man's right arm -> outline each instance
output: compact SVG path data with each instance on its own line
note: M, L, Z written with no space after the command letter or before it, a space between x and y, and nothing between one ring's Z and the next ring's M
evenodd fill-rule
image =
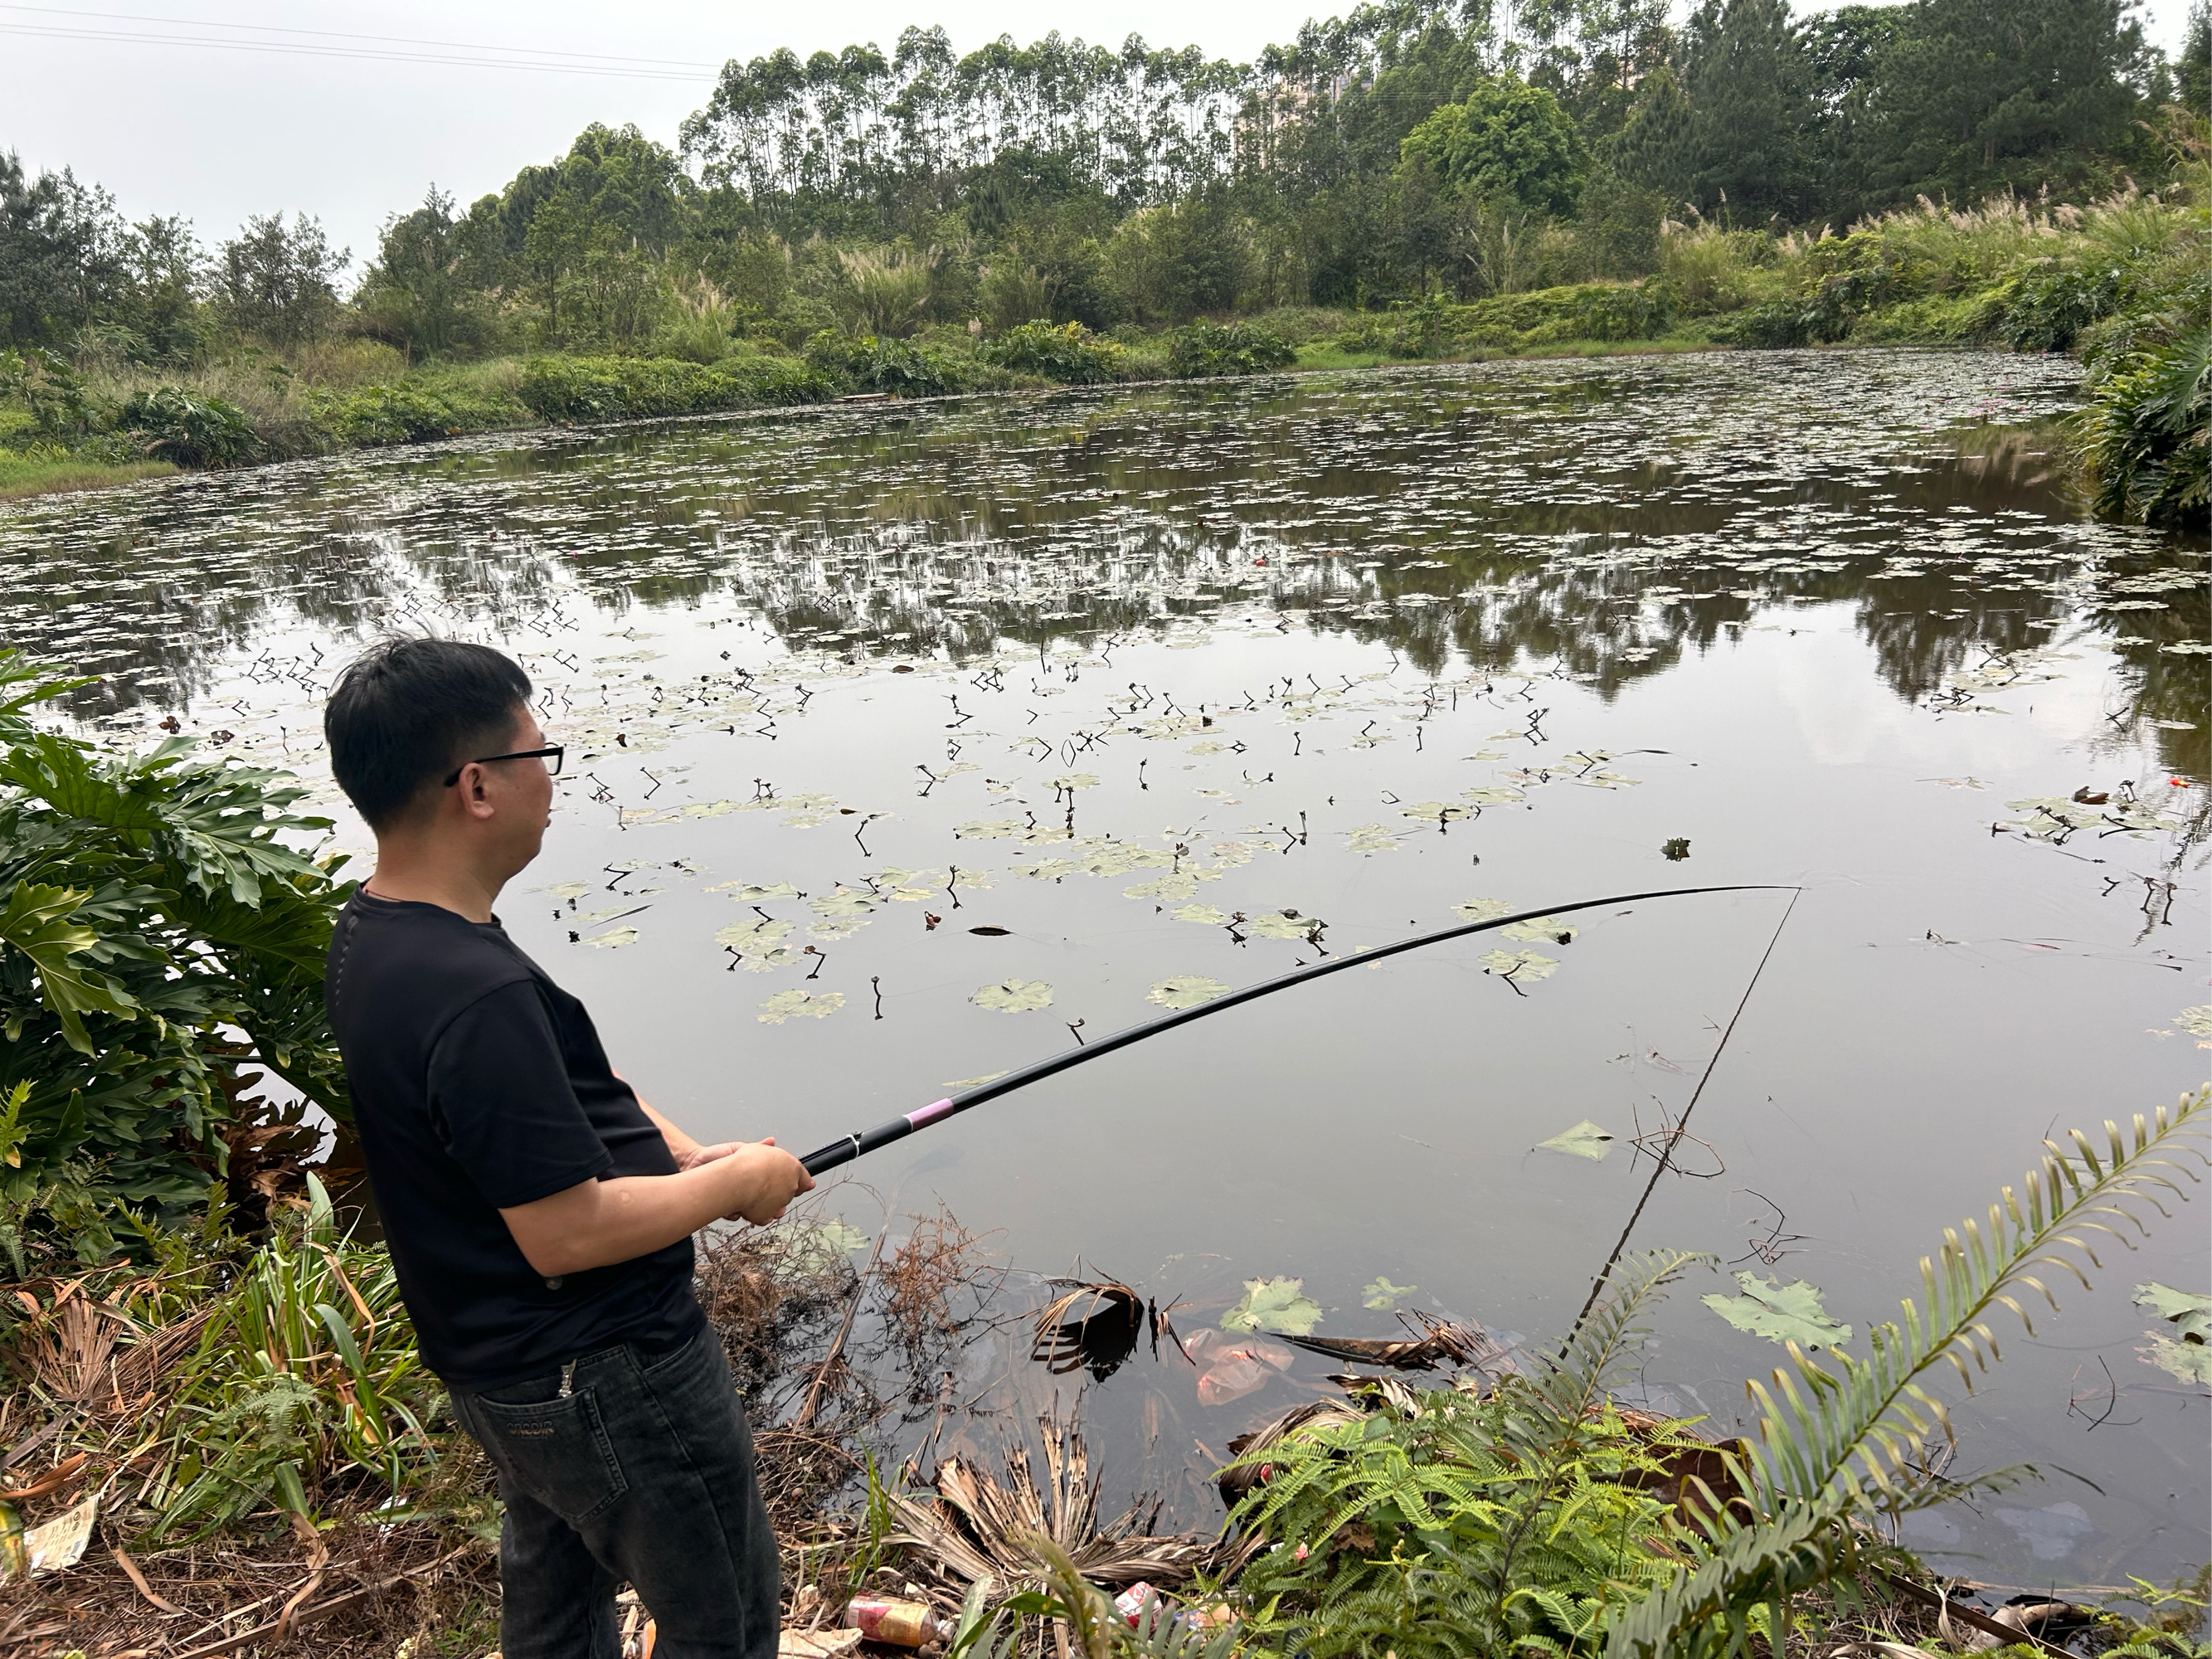
M793 1198L815 1185L798 1159L770 1140L740 1144L730 1154L670 1175L588 1180L529 1203L499 1211L532 1268L549 1279L635 1259L687 1237L717 1218L738 1216L757 1224L777 1218Z

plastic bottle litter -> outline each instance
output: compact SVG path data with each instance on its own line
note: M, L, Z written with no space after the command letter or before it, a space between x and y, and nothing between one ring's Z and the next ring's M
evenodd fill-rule
M938 1618L927 1604L907 1601L875 1598L855 1598L848 1603L846 1616L850 1625L860 1629L866 1639L906 1647L916 1647L951 1637L951 1627Z

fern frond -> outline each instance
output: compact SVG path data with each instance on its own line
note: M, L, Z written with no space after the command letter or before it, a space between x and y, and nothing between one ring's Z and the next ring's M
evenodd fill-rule
M2205 1133L2212 1090L2203 1090L2148 1120L2136 1115L2128 1133L2108 1121L2102 1152L2076 1131L2069 1150L2046 1140L2045 1158L1983 1218L1946 1231L1943 1248L1921 1264L1925 1307L1905 1299L1901 1321L1875 1328L1867 1360L1833 1352L1819 1363L1790 1344L1791 1369L1775 1370L1771 1385L1747 1385L1762 1419L1747 1456L1730 1461L1759 1520L1743 1523L1722 1516L1705 1557L1615 1623L1608 1632L1607 1659L1750 1652L1749 1605L1833 1578L1863 1540L1853 1517L1934 1501L1935 1489L1919 1473L1931 1440L1951 1431L1944 1406L1921 1379L1946 1363L1967 1387L2001 1355L1991 1323L2002 1308L2033 1329L2023 1297L2032 1292L2058 1306L2039 1270L2069 1273L2086 1287L2100 1238L2134 1247L2129 1231L2145 1232L2142 1206L2167 1213L2159 1194L2186 1200L2175 1176L2197 1182Z

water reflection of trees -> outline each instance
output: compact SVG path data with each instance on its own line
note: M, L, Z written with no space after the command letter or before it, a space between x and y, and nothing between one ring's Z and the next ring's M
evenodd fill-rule
M498 635L741 599L794 650L954 656L1176 629L1249 605L1304 629L1386 646L1423 672L1554 665L1609 696L1795 606L1850 605L1884 683L1918 702L1978 662L2038 648L2077 602L2051 571L2134 571L2198 556L2185 550L2080 544L2051 472L2048 434L1968 433L1945 449L1890 454L1832 410L1805 414L1740 368L1705 363L1642 369L1529 367L1492 380L1418 374L1329 384L1054 394L1030 401L493 441L220 479L0 518L0 559L21 578L0 600L10 642L112 677L82 705L87 714L153 696L195 696L216 663L251 657L285 629L340 641L413 626ZM2202 589L2163 611L2090 611L2087 622L2151 641L2122 649L2133 719L2191 720L2205 697L2206 665L2157 647L2206 635ZM2179 770L2203 771L2203 734L2162 729L2159 741ZM1775 359L1794 386L1860 370Z

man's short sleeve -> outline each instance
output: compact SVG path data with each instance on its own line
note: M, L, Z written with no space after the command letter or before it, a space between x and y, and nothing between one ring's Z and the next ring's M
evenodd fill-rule
M598 1176L611 1168L612 1161L574 1092L550 1018L533 984L526 979L500 988L474 1002L451 1022L430 1051L428 1081L429 1102L450 1153L494 1208L509 1208L535 1201Z

